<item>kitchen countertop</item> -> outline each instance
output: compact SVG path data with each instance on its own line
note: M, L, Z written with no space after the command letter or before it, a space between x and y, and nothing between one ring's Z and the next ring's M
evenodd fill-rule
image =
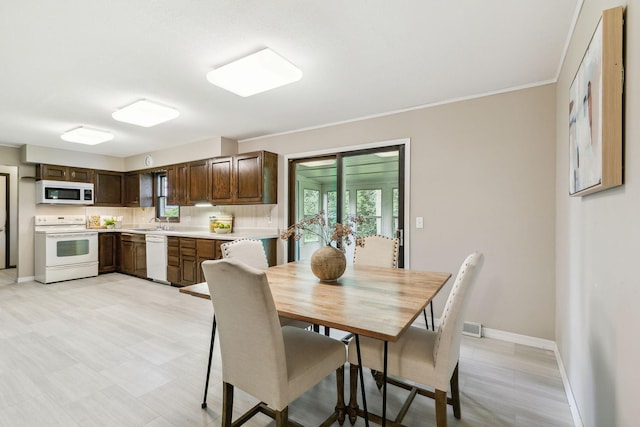
M204 230L200 229L186 229L174 228L167 230L146 228L144 227L135 227L133 228L107 229L93 229L101 233L108 232L120 232L136 234L142 234L161 235L182 237L202 238L220 240L235 240L243 238L264 239L275 238L279 238L279 232L275 229L242 229L226 234L220 234L209 232L208 229Z

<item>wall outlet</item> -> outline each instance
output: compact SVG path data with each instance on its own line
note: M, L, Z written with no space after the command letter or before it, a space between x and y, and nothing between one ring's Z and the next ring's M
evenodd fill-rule
M424 221L423 217L416 217L416 228L420 229L424 228Z

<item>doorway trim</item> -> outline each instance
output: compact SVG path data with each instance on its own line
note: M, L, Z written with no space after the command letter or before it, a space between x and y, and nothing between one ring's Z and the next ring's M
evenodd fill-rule
M341 153L398 145L403 145L405 153L404 160L404 219L405 229L403 237L405 249L404 268L410 268L410 249L411 233L406 232L411 227L410 216L410 179L411 175L410 170L410 138L403 138L401 139L389 140L366 143L356 145L340 147L297 153L292 153L284 156L284 166L286 173L284 173L284 183L285 193L283 199L283 210L284 228L288 227L290 219L289 216L289 192L290 188L289 171L289 160L311 157L318 157Z
M5 240L4 269L11 268L10 258L11 252L10 241L11 243L10 235L11 227L12 227L10 215L10 201L11 193L10 188L11 178L9 173L0 172L0 176L5 178L4 192L5 190L5 201L4 206L0 206L0 207L5 213L5 218L4 230Z

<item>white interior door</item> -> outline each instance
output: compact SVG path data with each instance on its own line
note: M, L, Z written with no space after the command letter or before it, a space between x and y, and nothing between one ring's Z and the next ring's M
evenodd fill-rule
M7 268L6 261L6 241L7 243L6 234L7 210L7 176L0 175L0 269L4 269Z

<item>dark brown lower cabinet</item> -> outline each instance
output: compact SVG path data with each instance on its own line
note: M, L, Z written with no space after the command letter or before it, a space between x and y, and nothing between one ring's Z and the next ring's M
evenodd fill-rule
M190 238L180 238L180 257L181 279L181 285L191 285L197 283L198 271L196 252L196 239Z
M177 285L181 284L180 254L180 237L168 237L168 245L167 280L171 283Z
M139 234L121 233L120 256L120 272L146 278L146 243L144 234Z
M99 274L117 271L119 270L119 259L120 233L112 232L106 232L102 233L99 233Z
M220 250L220 244L224 243L224 241L205 239L197 239L196 245L197 253L197 270L198 274L197 279L197 283L205 282L206 280L201 266L203 261L215 259L220 259L222 256Z
M201 267L202 261L222 258L222 253L220 246L230 240L222 240L180 237L169 236L168 239L168 246L167 279L173 286L186 286L206 281ZM262 240L270 267L276 264L276 250L277 238Z

